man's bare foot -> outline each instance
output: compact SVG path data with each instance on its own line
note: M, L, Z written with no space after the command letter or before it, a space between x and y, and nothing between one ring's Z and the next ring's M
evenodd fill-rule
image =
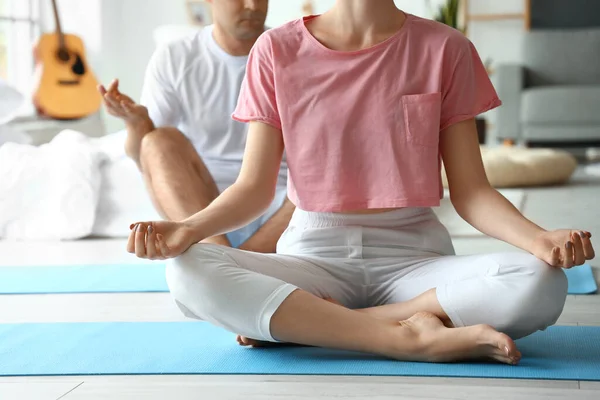
M237 335L237 341L240 346L256 348L268 348L277 347L294 346L294 344L288 343L271 342L252 339L241 335Z
M520 361L521 355L512 339L506 335L501 333L486 325L480 325L458 328L446 328L441 320L431 313L420 312L405 321L401 321L400 325L415 333L419 344L417 354L414 354L415 360L433 362L448 362L479 359L492 359L503 363L515 365ZM399 354L396 358L407 359L405 354ZM408 357L412 359L413 355Z
M264 348L286 346L294 345L295 344L270 342L257 340L246 337L238 334L236 339L239 345L246 347L249 346L255 348ZM341 306L341 303L332 298L325 298L324 300Z

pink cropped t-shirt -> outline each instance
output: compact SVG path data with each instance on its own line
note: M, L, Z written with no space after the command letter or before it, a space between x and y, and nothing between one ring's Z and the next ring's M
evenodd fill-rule
M364 209L438 206L443 195L441 180L440 135L445 128L501 105L474 45L461 33L442 24L407 14L406 22L396 34L380 44L358 51L335 51L324 46L306 29L306 22L315 16L305 17L267 31L261 35L250 52L245 76L233 119L244 122L259 121L274 126L282 132L288 166L288 197L300 210L320 212L344 212Z

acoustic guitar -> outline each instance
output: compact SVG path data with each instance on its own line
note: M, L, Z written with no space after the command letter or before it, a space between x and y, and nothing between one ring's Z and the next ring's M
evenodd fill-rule
M56 0L52 0L53 10L56 27L56 32L42 35L35 49L35 81L33 95L33 102L39 114L45 116L56 119L79 119L90 115L100 110L102 98L97 89L97 81L86 60L84 44L80 37L70 34L64 34L62 30Z

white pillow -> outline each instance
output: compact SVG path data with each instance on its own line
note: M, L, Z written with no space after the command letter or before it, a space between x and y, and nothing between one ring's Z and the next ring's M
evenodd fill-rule
M0 79L0 125L7 123L12 120L15 116L18 110L23 106L24 102L24 96L15 89L8 85L7 83Z
M6 143L0 147L0 237L13 240L72 240L88 236L91 232L94 224L101 183L100 165L102 156L83 133L65 129L49 143L38 146L22 145L14 143Z

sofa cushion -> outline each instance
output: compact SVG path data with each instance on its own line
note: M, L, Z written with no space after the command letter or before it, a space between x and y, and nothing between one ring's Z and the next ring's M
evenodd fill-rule
M523 56L524 63L527 68L527 86L536 86L556 84L578 85L589 84L600 84L600 29L596 28L583 29L537 30L528 32L524 37Z
M593 86L557 86L533 88L525 90L522 95L521 121L527 124L546 124L557 123L563 125L600 125L600 85Z

